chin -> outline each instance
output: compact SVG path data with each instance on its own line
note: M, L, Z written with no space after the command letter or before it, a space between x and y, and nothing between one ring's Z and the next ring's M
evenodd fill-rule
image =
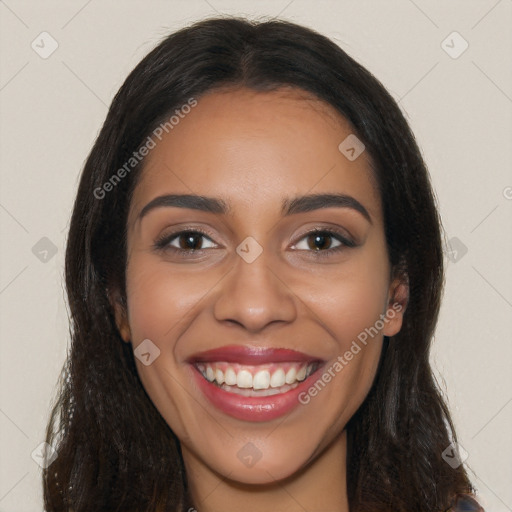
M297 442L287 443L276 438L276 445L272 446L267 443L263 448L259 449L256 445L261 445L261 438L253 443L249 441L241 443L229 451L224 447L220 446L212 452L218 451L222 455L214 461L205 461L215 472L230 480L241 484L268 485L292 477L308 465L319 451L313 447L309 448L303 444L299 448Z

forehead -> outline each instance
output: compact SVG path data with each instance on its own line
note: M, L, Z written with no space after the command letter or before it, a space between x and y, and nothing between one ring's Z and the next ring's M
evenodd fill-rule
M200 98L196 106L175 117L173 125L169 125L160 140L153 138L157 143L146 158L142 174L134 191L130 214L132 218L150 201L159 195L173 193L210 195L223 198L232 210L244 214L259 209L280 211L283 199L309 193L341 193L351 195L363 202L374 218L380 217L380 201L371 167L371 161L365 151L352 162L339 150L339 146L353 131L349 123L329 105L302 90L283 88L276 91L264 92L242 89L212 92Z

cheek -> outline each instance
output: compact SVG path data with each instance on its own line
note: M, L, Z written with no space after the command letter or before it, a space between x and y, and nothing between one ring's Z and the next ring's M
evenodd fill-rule
M338 351L343 352L349 348L352 341L367 329L375 326L387 308L389 285L389 270L384 244L372 244L374 247L362 250L349 259L335 271L328 269L315 279L303 280L301 286L293 289L300 290L300 296L314 312L336 343Z
M381 330L374 328L382 315L386 296L385 280L377 281L369 277L366 281L345 279L339 283L332 281L336 290L327 301L324 293L321 312L324 330L329 332L333 340L327 364L316 375L309 388L299 398L306 408L309 416L315 418L315 422L304 422L304 438L318 439L318 432L325 432L320 442L320 447L327 446L345 426L364 400L372 385L376 374L381 353L383 336Z
M352 259L336 273L330 273L329 278L312 281L302 290L304 297L308 297L308 306L314 311L317 321L323 323L323 330L330 334L331 341L327 366L316 377L315 384L304 397L304 403L308 402L312 414L327 417L324 407L328 403L333 406L334 425L341 427L347 422L364 399L373 382L378 365L382 347L383 333L382 315L386 312L389 282L388 277L389 268L387 262L384 244L375 244L371 251L361 251L360 257Z
M138 373L144 388L155 406L181 440L188 439L188 431L200 430L200 426L194 426L201 418L194 409L188 393L183 391L185 384L182 380L180 364L176 357L180 334L185 328L187 315L192 314L204 295L204 288L208 283L207 275L194 276L185 272L172 272L166 262L156 262L155 258L142 252L132 252L126 272L126 283L128 303L128 318L134 350L144 340L149 339L159 350L158 356L148 365L135 358Z
M126 272L129 322L134 342L139 342L146 338L157 340L166 340L167 348L170 340L174 339L179 331L180 325L201 301L207 290L214 286L216 280L209 280L207 271L203 273L191 272L174 272L170 270L170 266L164 262L155 262L154 258L142 254L132 256Z

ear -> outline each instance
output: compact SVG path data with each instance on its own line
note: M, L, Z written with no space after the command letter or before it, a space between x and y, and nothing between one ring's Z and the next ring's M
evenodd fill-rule
M114 311L115 319L116 324L119 332L123 340L128 343L131 341L131 331L129 326L127 310L127 306L120 293L117 289L113 291L107 290L108 299Z
M407 273L401 271L392 281L389 288L387 309L384 315L384 324L383 335L390 337L398 333L402 327L404 314L406 310L409 299L409 282Z

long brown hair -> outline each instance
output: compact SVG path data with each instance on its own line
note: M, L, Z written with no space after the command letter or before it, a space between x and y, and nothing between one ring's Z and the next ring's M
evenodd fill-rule
M288 85L308 91L334 108L349 121L369 153L382 200L388 253L394 271L409 280L410 298L400 333L385 339L379 369L369 395L348 424L348 486L350 511L437 512L450 508L457 493L473 492L463 465L453 468L442 459L442 453L456 438L448 410L433 377L429 361L430 346L438 316L444 278L441 227L428 173L413 134L396 103L376 78L329 39L305 27L282 21L253 22L233 17L204 20L168 36L136 66L115 96L102 128L84 166L71 219L65 266L66 285L71 315L71 347L61 376L60 389L48 426L46 441L57 449L58 457L43 473L45 511L183 511L190 505L179 441L146 394L137 373L131 346L120 339L107 291L117 289L125 298L126 223L130 200L145 160L132 167L118 181L111 178L133 155L162 120L189 100L222 87L239 86L267 92Z

